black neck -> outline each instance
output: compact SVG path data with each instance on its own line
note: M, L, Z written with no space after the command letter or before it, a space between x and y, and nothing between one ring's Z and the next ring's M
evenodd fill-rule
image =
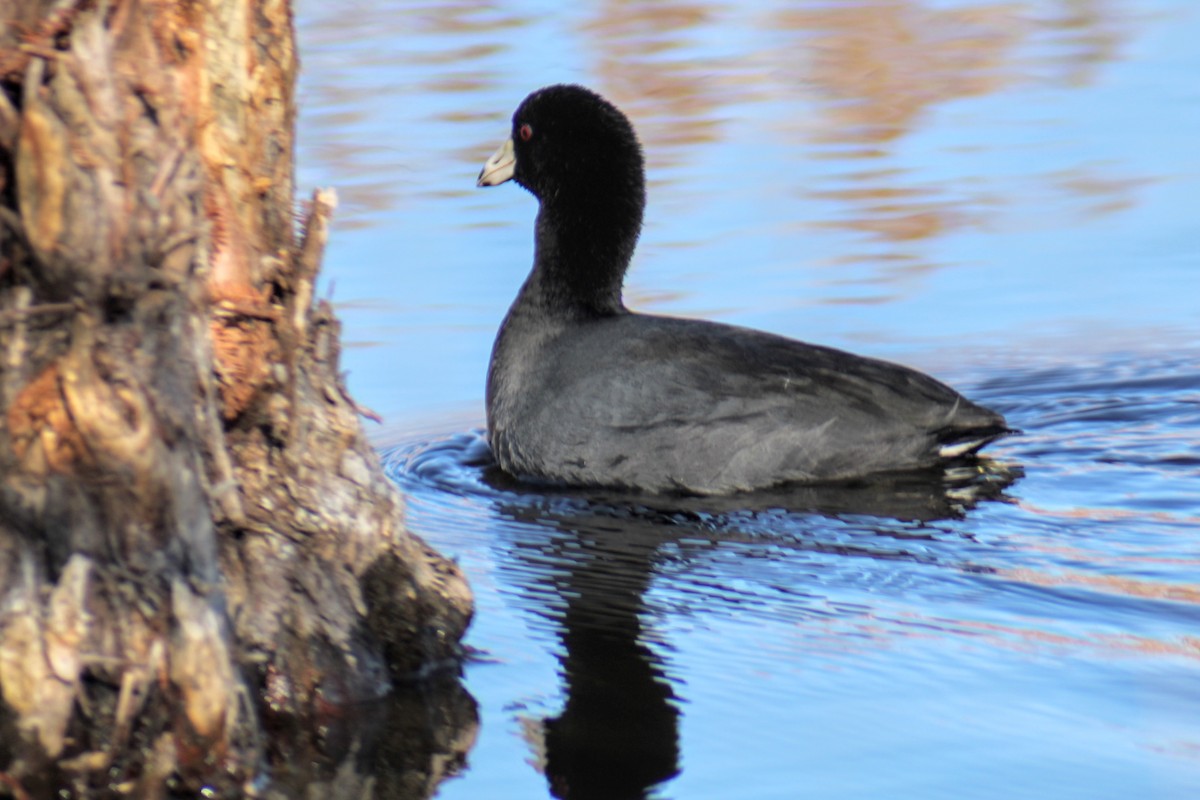
M636 186L617 193L598 191L583 197L560 197L542 202L536 222L534 267L521 292L524 301L535 303L547 311L570 316L605 316L625 312L621 297L624 276L632 258L640 229L644 204L644 191L639 180Z

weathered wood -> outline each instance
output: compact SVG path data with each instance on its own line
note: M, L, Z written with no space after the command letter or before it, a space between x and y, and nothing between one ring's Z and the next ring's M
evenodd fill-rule
M293 231L294 38L287 0L180 3L163 0L17 0L0 23L0 577L0 776L18 785L149 796L208 785L233 795L291 748L322 750L316 731L337 707L386 694L396 684L455 661L472 602L461 572L403 529L401 502L363 436L357 410L338 377L338 325L327 303L313 303L313 289L334 201L331 193L316 193L307 207L300 243ZM475 720L454 686L447 701L428 695L456 727L428 735L464 748ZM269 730L293 732L290 744L270 743Z

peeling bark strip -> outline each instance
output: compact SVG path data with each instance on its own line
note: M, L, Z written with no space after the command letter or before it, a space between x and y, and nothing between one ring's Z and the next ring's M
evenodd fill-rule
M474 705L453 679L394 701L406 710L361 726L350 704L378 697L438 665L453 665L472 609L460 570L403 530L400 501L361 432L358 415L338 376L339 329L328 303L313 304L313 289L335 200L331 192L314 194L299 244L292 229L295 44L287 0L10 0L0 11L0 782L0 793L155 796L214 787L219 796L238 796L250 784L264 797L263 770L293 788L319 781L326 793L430 790L471 745ZM367 743L368 730L392 737L398 727L421 740L405 754ZM328 766L319 779L281 768L290 758Z

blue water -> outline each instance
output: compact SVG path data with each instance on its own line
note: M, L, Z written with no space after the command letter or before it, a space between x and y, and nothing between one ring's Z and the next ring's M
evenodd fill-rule
M1200 796L1200 153L1200 7L1188 0L1140 2L638 2L573 4L371 3L332 6L298 3L302 72L298 183L337 187L341 200L325 264L325 286L344 320L351 393L386 419L376 434L388 468L408 497L408 527L463 564L477 595L465 684L480 705L481 729L464 773L442 784L439 798L1103 798ZM982 470L833 492L811 490L724 503L650 504L639 498L529 493L486 467L481 389L493 335L531 260L533 200L516 186L475 190L478 168L507 133L509 115L528 90L556 81L587 83L630 113L647 149L650 185L647 223L626 291L633 308L734 322L900 361L931 372L1005 414L1024 434L996 444Z

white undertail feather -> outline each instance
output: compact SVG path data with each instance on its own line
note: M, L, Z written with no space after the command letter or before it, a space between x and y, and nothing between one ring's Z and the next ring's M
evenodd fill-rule
M972 452L980 448L994 437L989 436L942 445L938 452L940 457L948 459L955 458Z

